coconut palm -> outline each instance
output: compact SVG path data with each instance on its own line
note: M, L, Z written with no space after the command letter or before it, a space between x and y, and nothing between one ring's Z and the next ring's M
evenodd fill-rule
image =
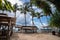
M15 12L15 18L16 16L16 12L18 7L17 3L13 5L14 9L13 11Z
M49 4L45 1L37 0L32 0L34 1L31 0L36 6L42 9L43 9L46 14L44 15L50 15L51 11Z
M51 16L51 15L54 16L51 10L51 7L50 4L52 0L31 0L32 3L39 8L43 9L44 12L44 15L46 15L46 16ZM57 4L54 4L53 2L52 4L57 5L58 4L59 5L59 3L56 2L55 0L52 1L55 1ZM56 8L58 8L56 7ZM58 0L57 0L58 1Z
M41 20L41 17L45 16L40 14L42 13L37 12L35 15L36 15L36 16L39 20L42 26L44 26L44 25Z
M35 12L35 11L32 7L33 5L31 1L31 0L30 1L30 7L29 11L31 12L32 20L32 26L34 26L34 22L33 18L36 17Z
M13 5L14 10L13 11L15 14L14 18L15 16L15 26L16 24L16 11L18 10L18 6L17 3Z
M49 17L51 13L53 15L50 8L49 3L48 5L45 1L37 0L30 0L30 3L33 4L34 4L39 8L43 9L45 17L46 15L46 18L49 14ZM40 13L37 13L38 20L39 18L42 25L44 24L41 22L40 15L41 17Z
M24 13L25 21L25 27L26 25L26 15L29 10L29 3L25 3L19 7L22 7L20 9L21 13Z
M34 26L34 19L33 18L36 17L34 10L32 10L34 9L30 10L32 18L32 22L32 26Z

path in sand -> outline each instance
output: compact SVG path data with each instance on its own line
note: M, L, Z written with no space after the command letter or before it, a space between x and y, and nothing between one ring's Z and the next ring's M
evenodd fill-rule
M60 37L54 36L50 34L27 34L19 33L15 33L11 38L11 40L60 40Z

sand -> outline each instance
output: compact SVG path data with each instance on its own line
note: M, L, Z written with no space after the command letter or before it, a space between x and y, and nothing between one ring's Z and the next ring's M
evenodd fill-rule
M36 33L34 34L30 34L18 33L14 33L12 37L11 36L11 40L60 40L60 37L49 34L45 34L39 33L41 34Z

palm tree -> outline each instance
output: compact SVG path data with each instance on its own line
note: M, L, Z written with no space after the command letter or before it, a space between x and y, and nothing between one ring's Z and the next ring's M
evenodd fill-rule
M29 3L27 2L28 3L24 3L23 6L22 4L20 9L21 13L24 13L25 21L25 27L26 25L26 13L29 12Z
M13 11L15 12L15 18L16 16L16 12L18 7L17 3L13 5L14 9Z
M54 16L52 13L50 8L51 8L49 4L45 1L37 0L30 0L30 3L33 4L34 4L39 8L43 9L44 13L44 17L45 15L48 21L47 15L48 16L53 15ZM41 22L40 15L41 17L40 13L37 13L38 20L39 18L42 25L44 24Z
M15 16L15 26L16 24L16 18L17 20L16 15L16 11L18 10L18 6L17 3L13 5L14 10L13 11L15 14L14 18Z
M44 24L42 22L40 17L41 17L45 16L40 14L42 13L37 12L36 15L36 16L39 20L42 26L44 26Z
M33 4L37 6L39 8L43 9L44 13L44 15L49 15L50 17L50 15L54 16L51 10L51 8L49 2L45 0L31 0Z
M33 18L36 17L34 10L32 10L34 9L30 10L32 18L32 22L32 26L34 26L34 19Z
M32 26L34 26L34 22L33 18L36 17L35 12L35 11L32 7L33 5L31 0L30 1L30 7L31 7L29 11L31 12L32 18Z

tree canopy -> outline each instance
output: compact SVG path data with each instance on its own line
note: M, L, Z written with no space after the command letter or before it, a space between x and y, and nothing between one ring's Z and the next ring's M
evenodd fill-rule
M13 6L12 5L9 1L5 0L0 0L0 10L5 10L9 11L14 10Z
M53 15L50 19L50 23L49 21L50 26L59 27L60 29L60 13L56 12L55 13L53 18Z

